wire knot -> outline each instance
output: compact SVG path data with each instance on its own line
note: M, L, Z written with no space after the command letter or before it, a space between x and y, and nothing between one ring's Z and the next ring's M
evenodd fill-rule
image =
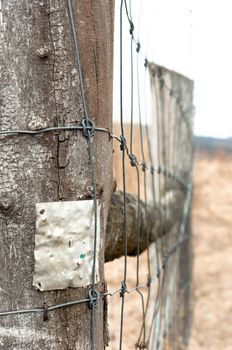
M98 303L100 298L100 294L96 289L90 288L88 292L89 303L88 305L90 309L96 310L97 306Z
M141 46L140 42L138 40L136 50L138 54L140 52Z
M143 160L141 163L143 173L144 172L145 172L147 168L146 162Z
M161 174L162 170L161 166L159 164L157 171L158 174Z
M147 281L147 287L149 288L151 285L152 281L152 277L150 276L148 276Z
M133 36L134 29L134 25L132 21L130 19L130 28L129 33Z
M148 66L148 60L149 59L145 58L144 63L144 67L147 68Z
M121 298L122 297L123 297L127 291L127 287L125 281L122 281L121 285L120 294L119 292Z
M126 150L126 138L125 137L121 135L120 138L121 143L120 146L120 150L122 150L122 152L125 148Z
M137 165L137 159L135 155L134 154L130 154L129 157L131 166L133 167Z
M152 175L154 174L155 170L154 165L152 163L150 166L150 171Z
M88 137L92 137L94 133L95 129L95 123L92 121L85 118L83 118L82 121L83 132L84 136L88 138Z

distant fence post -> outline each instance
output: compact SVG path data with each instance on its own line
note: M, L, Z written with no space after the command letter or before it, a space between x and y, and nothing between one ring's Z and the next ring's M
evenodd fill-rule
M164 231L159 243L162 263L166 265L166 271L163 282L163 293L158 320L153 330L153 336L156 342L165 348L165 343L173 346L174 342L186 343L191 320L191 288L192 266L191 229L191 206L193 151L193 81L182 75L152 63L149 66L150 73L152 113L151 140L154 165L157 172L155 178L155 185L156 201L162 201L165 206L162 198L166 192L178 187L184 191L183 202L178 204L183 210L175 229L169 232ZM165 229L165 222L170 213L167 206L161 218Z

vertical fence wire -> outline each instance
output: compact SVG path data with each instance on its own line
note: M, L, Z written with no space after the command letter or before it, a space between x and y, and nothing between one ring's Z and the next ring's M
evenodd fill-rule
M123 333L124 311L125 297L127 277L127 227L126 204L126 187L125 164L125 155L126 149L124 129L123 110L123 41L122 43L123 37L123 0L121 0L120 9L120 115L121 137L122 164L123 189L123 205L124 227L123 226L124 234L124 272L121 290L121 294L120 295L122 299L121 306L120 330L119 343L119 349L121 350L123 345Z
M96 265L97 243L97 225L97 200L96 177L96 165L94 164L93 145L92 135L89 129L86 129L86 133L84 129L84 134L87 139L90 165L91 170L93 191L94 219L94 231L93 254L92 281L92 285L89 294L90 300L93 300L93 298L98 296L98 292L96 290ZM73 52L76 66L79 77L81 95L84 113L82 123L85 129L90 125L90 121L89 116L85 94L81 64L80 56L78 39L77 34L77 20L75 20L74 15L72 0L67 0L67 7L69 16L71 31L73 42ZM95 313L97 306L97 304L93 302L90 306L91 308L91 324L90 328L91 338L91 349L95 349L96 344L95 339Z

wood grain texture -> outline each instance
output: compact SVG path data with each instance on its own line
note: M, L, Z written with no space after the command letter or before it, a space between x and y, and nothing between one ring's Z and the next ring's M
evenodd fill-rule
M80 131L72 132L54 133L32 137L28 136L1 137L0 142L0 298L1 310L21 309L35 307L42 307L44 302L50 305L67 301L86 298L88 288L68 289L63 291L39 292L32 287L34 263L35 203L64 200L74 200L92 197L92 180L87 141ZM79 84L79 78L75 67L69 23L65 0L38 0L32 1L1 0L2 22L0 29L0 58L1 72L0 101L0 126L2 130L19 128L24 129L36 129L44 127L76 123L81 121L83 115ZM95 121L97 126L111 129L112 101L113 12L113 1L75 0L73 4L77 24L85 89L90 118ZM0 349L46 349L90 349L90 311L86 304L48 313L50 321L44 322L41 314L28 314L17 316L0 317ZM93 139L94 163L96 169L98 196L102 202L101 225L101 237L104 242L106 220L111 196L112 166L112 146L107 134L96 132ZM96 339L96 349L104 349L103 314L104 305L101 300L96 313L97 332ZM101 281L98 286L99 292L105 288L103 281L103 251L100 263Z

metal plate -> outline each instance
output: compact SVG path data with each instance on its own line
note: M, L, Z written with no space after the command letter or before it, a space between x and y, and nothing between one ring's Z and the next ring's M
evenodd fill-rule
M92 281L93 253L94 239L94 204L93 200L83 200L77 201L40 203L36 204L36 210L37 214L36 223L35 246L34 254L35 258L35 270L33 278L33 286L42 291L62 289L70 287L78 287L90 285ZM97 216L97 239L96 262L96 282L99 282L99 272L98 259L100 244L100 204L98 201Z

